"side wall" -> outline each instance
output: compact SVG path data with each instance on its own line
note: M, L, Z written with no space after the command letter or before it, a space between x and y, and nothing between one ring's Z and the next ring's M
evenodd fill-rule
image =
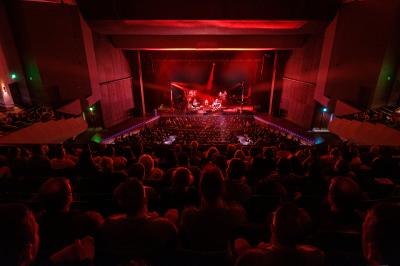
M8 19L8 17L4 3L0 0L0 89L6 88L8 96L3 93L0 94L2 102L5 105L12 104L12 99L10 96L10 90L8 85L15 82L18 86L21 99L21 104L25 104L29 105L31 100L29 94L20 60L15 44L13 36ZM16 74L16 79L11 79L10 74L12 73Z
M132 88L132 80L131 69L123 51L120 49L115 49L105 36L94 34L93 39L95 48L97 64L98 76L100 87L101 103L104 126L109 127L128 119L129 117L129 112L134 106Z
M398 59L395 50L397 40L396 36L399 35L399 26L398 13L400 12L398 0L364 0L366 1L352 2L345 5L341 8L337 16L337 24L334 42L332 52L328 77L326 86L325 95L333 99L338 99L361 108L382 105L386 104L390 93L391 85L386 77L395 75L395 66Z
M13 15L10 19L19 52L21 56L32 98L35 102L40 103L44 102L56 106L77 99L82 99L92 94L89 74L80 22L79 10L76 6L45 3L15 1L10 4L9 8Z
M50 104L57 108L77 100L81 101L79 105L75 105L74 113L82 113L88 106L100 101L104 128L120 123L129 118L129 110L133 108L133 104L131 70L123 51L112 46L108 39L100 35L96 35L82 18L77 6L38 2L17 2L10 2L7 7L14 16L9 20L13 31L21 61L25 74L31 96L34 103L45 103Z
M287 119L305 128L311 128L315 106L314 96L315 86L317 79L321 50L322 46L323 34L319 34L308 39L302 48L293 50L286 63L284 70L284 74L282 88L281 109L287 110Z

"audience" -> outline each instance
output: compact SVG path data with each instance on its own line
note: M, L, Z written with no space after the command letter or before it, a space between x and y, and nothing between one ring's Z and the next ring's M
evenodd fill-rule
M291 205L281 205L274 214L271 226L271 238L269 243L260 243L257 247L258 251L245 251L251 246L244 240L240 239L236 241L236 247L239 254L245 252L237 261L237 265L243 266L254 265L302 265L324 265L324 259L323 252L316 247L302 244L308 232L309 234L311 220L307 213L303 210Z
M198 202L197 191L193 186L194 178L189 169L184 167L179 167L174 169L172 176L172 182L170 187L166 188L161 198L161 202L168 209L177 209L181 212L185 207L195 205L196 206Z
M400 119L396 111L399 107L394 105L389 105L387 106L383 106L376 108L372 109L368 109L364 111L358 112L353 114L345 115L342 117L352 120L356 120L364 122L377 123L381 123L393 128L400 129Z
M245 203L249 199L251 195L251 187L247 184L246 173L246 166L245 162L238 158L234 158L230 160L227 170L227 173L225 183L225 197L226 201L231 202Z
M244 209L238 205L234 206L228 206L223 200L224 183L222 174L220 170L214 166L209 166L203 171L199 186L201 202L199 208L187 208L183 211L182 216L180 230L182 246L186 249L202 252L219 252L224 253L228 256L231 255L230 235L233 229L246 222L246 218Z
M387 265L391 266L400 264L400 226L399 228L400 220L400 205L392 203L381 203L370 209L363 224L363 236L362 238L364 254L368 264L372 266L383 265Z
M39 228L33 214L26 206L19 204L10 204L8 205L0 205L0 218L0 261L2 265L18 266L29 265L35 260L39 246Z
M55 156L54 158L50 160L51 168L54 170L58 170L71 169L75 167L75 163L70 159L66 157L66 155L64 147L61 145L57 145L54 150Z
M0 147L0 231L1 265L147 265L290 265L399 265L398 251L399 209L397 204L384 201L398 202L399 162L399 150L385 147L364 147L344 142L334 146L306 146L284 134L255 124L251 117L225 117L208 125L212 118L163 118L158 125L118 139L111 145L43 145ZM255 145L241 146L235 137L240 134L246 134L255 141ZM171 135L178 136L174 145L162 145L162 139ZM360 258L349 260L349 256L357 256L358 248ZM17 204L1 204L22 202L28 206ZM345 247L351 250L336 250Z
M137 179L132 179L119 185L114 192L114 197L123 213L109 217L105 222L101 230L99 238L99 255L101 259L98 262L99 265L118 265L134 260L139 262L143 260L156 261L161 260L174 251L177 243L177 230L173 224L164 218L160 218L157 213L152 213L147 210L147 200L143 186Z
M50 255L64 247L74 243L75 240L83 238L89 235L95 237L103 221L102 215L94 212L88 213L83 213L79 211L71 210L71 205L73 200L72 195L72 190L68 179L62 178L49 178L40 188L37 196L40 204L43 210L38 215L38 222L40 229L40 235L41 243L38 255L38 260L47 260Z
M56 118L54 111L50 108L45 106L39 106L26 110L22 110L19 112L10 111L12 112L3 112L7 114L0 119L0 135L6 134L8 133L33 124L37 122L46 122Z
M329 187L328 196L329 211L321 216L323 219L320 224L321 228L319 229L326 231L353 230L360 232L363 219L363 213L358 210L361 208L362 192L358 184L349 177L336 177L332 179Z

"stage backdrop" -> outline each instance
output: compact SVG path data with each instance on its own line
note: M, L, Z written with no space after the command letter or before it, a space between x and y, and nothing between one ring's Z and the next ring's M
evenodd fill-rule
M141 53L146 106L148 112L163 105L170 105L170 94L171 82L178 82L186 84L202 91L202 92L216 95L220 91L228 90L244 80L246 89L245 94L252 94L252 88L260 88L257 84L271 78L272 58L270 52L260 51L183 51L150 51ZM132 62L137 64L137 53L132 53ZM139 85L135 83L135 90L139 89ZM259 93L257 98L260 99ZM262 88L266 91L266 87Z

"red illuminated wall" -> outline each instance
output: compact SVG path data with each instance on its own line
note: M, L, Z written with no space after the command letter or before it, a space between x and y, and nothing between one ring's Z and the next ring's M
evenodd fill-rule
M132 89L131 71L127 60L122 50L114 48L105 36L95 35L93 37L96 55L98 76L100 86L99 88L100 92L103 121L105 127L109 127L125 120L129 118L129 110L134 107Z
M284 70L284 77L282 87L281 109L287 110L287 119L305 128L310 128L312 123L313 115L315 107L314 94L319 66L322 45L323 33L309 38L302 48L293 50L286 63Z
M16 40L19 52L21 56L26 74L28 83L33 100L37 102L45 102L55 104L65 103L78 98L84 98L91 95L91 89L90 78L87 64L78 8L74 6L70 6L54 4L29 2L16 2L8 7L13 15L10 19Z
M87 109L87 104L91 105L101 100L101 110L104 124L107 128L128 118L128 110L133 107L132 90L131 80L113 81L131 76L130 69L122 50L114 48L106 38L94 35L86 23L81 17L77 6L53 4L38 2L16 2L8 5L9 13L14 14L10 20L20 56L23 64L32 98L35 103L42 103L53 104L56 108L75 100L79 100L83 104L73 113L79 113Z
M20 59L16 48L12 32L10 27L6 10L3 2L0 2L0 84L4 84L8 89L8 84L15 82L18 84L19 90L21 95L21 99L24 104L30 104L30 98L28 89L25 80L22 67L20 63ZM16 73L17 78L13 80L10 77L10 73Z
M353 2L346 5L339 11L337 19L337 24L325 94L326 96L339 99L359 107L365 107L385 104L391 87L387 79L387 75L395 76L395 62L398 61L398 55L395 51L399 51L398 39L399 31L399 1L395 0L386 0L382 1L367 1Z
M280 107L288 111L288 119L304 127L311 127L316 100L323 106L329 106L330 111L343 113L342 106L344 105L353 110L383 105L396 102L398 84L396 80L396 70L399 64L400 40L400 2L395 0L374 1L373 0L348 2L338 12L337 16L331 23L324 34L312 36L301 49L294 49L287 63L284 76L293 79L306 82L300 82L283 79L283 93ZM343 103L335 109L335 104L328 103ZM321 44L323 49L321 54Z

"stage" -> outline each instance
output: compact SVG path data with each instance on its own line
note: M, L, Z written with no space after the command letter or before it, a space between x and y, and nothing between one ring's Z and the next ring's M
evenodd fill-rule
M239 106L241 105L223 106L216 108L200 105L199 107L195 108L189 108L181 110L182 109L166 108L158 108L156 112L158 112L155 114L162 115L193 115L222 114L253 114L254 110L254 107L249 105Z

